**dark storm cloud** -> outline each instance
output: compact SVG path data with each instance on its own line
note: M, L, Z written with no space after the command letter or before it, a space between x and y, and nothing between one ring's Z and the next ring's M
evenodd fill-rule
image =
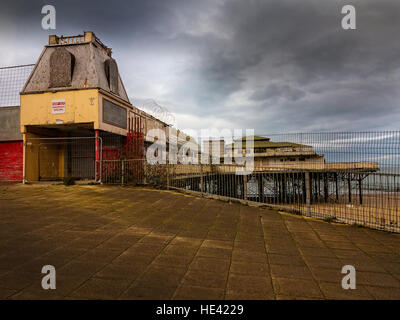
M274 83L270 85L265 89L256 91L255 93L250 96L251 99L257 101L262 101L272 99L281 98L285 98L289 100L295 101L305 96L305 92L301 90L292 87L286 84L282 85Z
M398 103L400 96L400 42L397 36L400 30L400 2L396 0L351 0L357 11L357 30L344 31L341 27L341 7L351 2L339 0L264 0L190 1L176 0L152 1L75 1L53 2L57 10L57 34L77 34L85 30L92 30L108 45L112 47L129 95L136 101L152 98L174 113L180 127L227 126L233 128L255 128L258 133L297 131L397 129L400 118ZM49 32L40 29L40 9L44 1L14 2L3 4L0 14L0 36L4 36L11 29L17 37L7 38L5 47L11 50L22 50L15 39L24 39L39 52ZM19 61L24 64L36 60L36 56L29 61Z

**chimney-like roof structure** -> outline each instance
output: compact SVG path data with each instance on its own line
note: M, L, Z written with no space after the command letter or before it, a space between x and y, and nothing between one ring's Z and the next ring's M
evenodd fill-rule
M59 37L55 35L49 35L49 44L45 46L39 58L31 75L27 81L21 93L22 94L92 88L96 88L104 90L128 102L129 100L119 73L117 63L112 57L112 50L106 46L97 38L93 32L84 32L84 34L76 36Z

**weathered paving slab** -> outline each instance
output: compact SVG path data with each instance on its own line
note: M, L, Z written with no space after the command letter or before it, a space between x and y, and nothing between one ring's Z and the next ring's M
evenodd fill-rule
M274 211L185 195L177 192L125 187L43 184L31 185L10 184L0 186L0 299L400 299L400 235L349 226L328 223ZM57 290L44 290L41 286L41 267L52 264L57 269ZM342 275L341 270L344 265L353 265L357 272L355 290L344 290L341 286Z

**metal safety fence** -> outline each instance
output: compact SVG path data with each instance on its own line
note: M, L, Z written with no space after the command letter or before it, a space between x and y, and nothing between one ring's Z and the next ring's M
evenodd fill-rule
M129 184L138 185L145 184L168 189L175 189L215 196L227 199L236 199L246 203L255 203L312 217L346 223L368 226L374 228L396 232L400 232L400 204L399 197L400 175L375 172L370 173L349 171L314 171L310 169L301 169L275 170L265 167L251 173L238 175L235 170L243 166L231 165L190 165L179 164L151 165L145 160L127 160L111 161L103 160L103 183Z
M151 164L143 158L144 152L135 151L138 147L135 137L131 142L124 137L114 135L95 137L43 138L28 138L25 143L25 178L35 180L55 180L70 176L77 178L112 184L152 185L156 187L182 190L249 203L254 203L313 217L359 225L396 232L400 232L400 131L385 132L263 135L254 137L251 158L246 150L247 146L242 143L238 145L227 143L223 154L233 155L233 163L229 164L226 157L221 157L220 164ZM245 167L235 162L235 154L252 163L251 171L237 173Z
M168 165L150 164L145 160L141 159L123 159L119 160L102 160L102 182L109 184L116 184L149 185L166 188L167 186Z
M103 176L103 182L124 183L149 183L154 185L232 199L236 199L246 203L254 203L313 217L359 225L396 232L400 232L400 131L385 132L297 134L267 135L255 137L253 158L254 164L252 171L245 174L237 174L237 169L242 169L243 165L233 164L183 164L151 165L145 160L133 160L103 161L103 170L108 172ZM225 152L232 152L228 147Z
M102 151L102 141L101 137L87 137L48 137L44 138L30 137L25 140L25 172L24 181L50 181L61 180L65 178L71 178L79 180L93 180L101 182L100 172L102 163L102 152L97 152L97 160L96 157L96 147Z
M20 98L19 94L22 90L28 78L34 67L34 64L27 65L23 65L4 67L0 67L0 107L20 106Z
M231 166L218 165L213 172L198 174L176 175L169 178L169 188L194 191L224 197L228 199L239 199L245 202L253 202L304 215L323 219L360 225L396 232L400 232L400 206L399 195L400 175L396 174L352 172L348 171L325 172L308 170L297 170L293 169L276 171L266 167L264 171L260 170L247 175L237 175Z

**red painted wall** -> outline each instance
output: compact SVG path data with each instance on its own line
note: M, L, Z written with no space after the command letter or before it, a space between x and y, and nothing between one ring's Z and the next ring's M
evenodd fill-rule
M12 142L0 142L0 180L23 180L23 141L14 141Z

